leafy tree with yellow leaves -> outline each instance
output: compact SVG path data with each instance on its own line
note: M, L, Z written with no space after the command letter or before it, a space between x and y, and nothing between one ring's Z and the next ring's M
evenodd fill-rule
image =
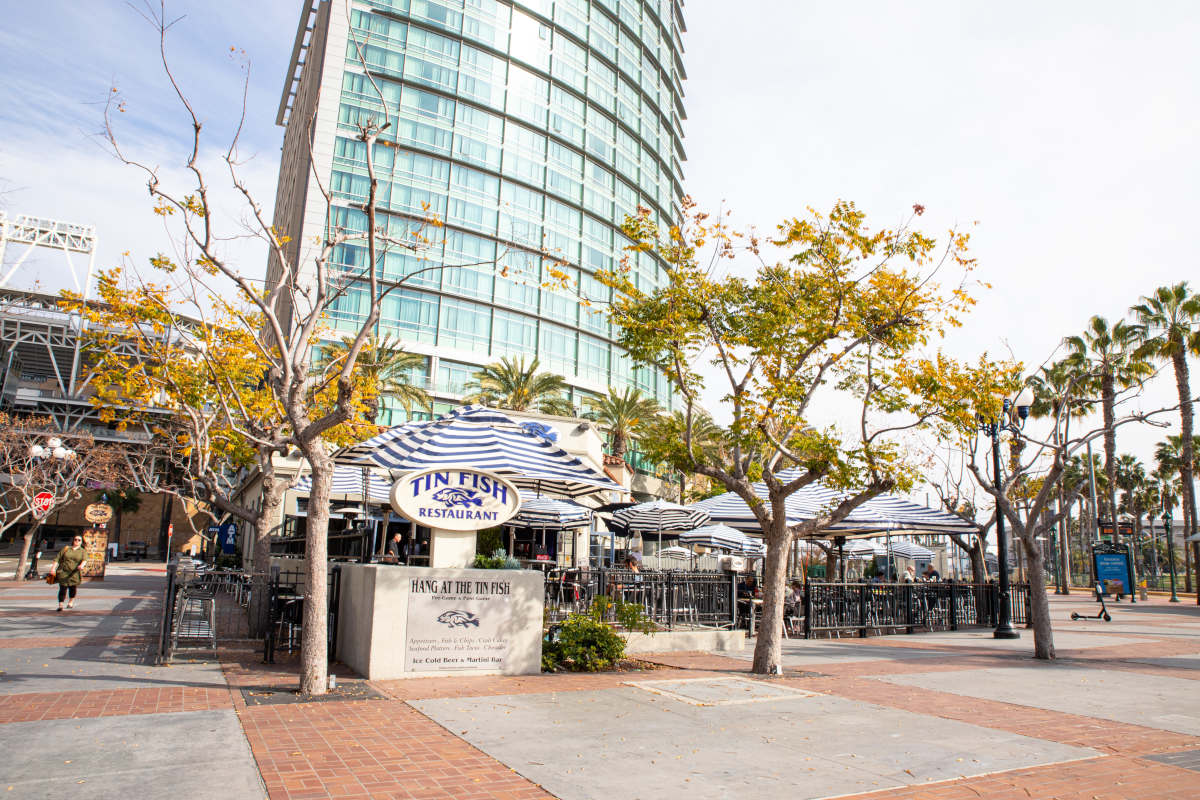
M954 363L941 356L919 371L907 363L935 337L954 325L973 302L960 275L948 289L933 280L940 270L970 271L967 235L953 230L943 244L905 224L895 229L870 230L864 214L850 202L837 202L828 215L815 212L782 223L772 244L786 256L775 264L763 258L764 242L733 230L724 218L703 214L687 199L680 226L663 231L643 208L623 226L634 251L652 252L666 264L665 283L650 292L636 286L625 263L602 278L615 289L611 312L622 344L639 364L657 367L667 375L682 403L683 427L678 445L659 454L676 470L707 476L744 499L758 520L765 542L763 622L752 667L761 675L781 670L780 645L787 556L795 537L816 538L873 496L912 487L919 466L904 438L920 428L949 425L945 420L966 413L965 377ZM707 357L721 376L730 418L722 448L698 439L699 394L709 375L702 366ZM840 500L814 518L789 525L783 506L788 496L817 482L840 491ZM856 409L844 427L814 420L812 402L823 395L839 396ZM753 274L720 274L719 268L741 256L757 260ZM760 479L766 484L768 500L757 498L752 484Z

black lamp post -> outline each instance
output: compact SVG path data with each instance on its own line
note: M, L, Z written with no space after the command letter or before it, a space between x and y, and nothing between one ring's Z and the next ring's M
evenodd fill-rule
M1172 518L1169 512L1165 512L1162 518L1166 527L1166 536L1168 551L1169 572L1170 576L1171 595L1169 602L1177 603L1180 602L1176 590L1176 577L1175 560L1173 542L1173 537Z
M998 620L993 635L995 639L1018 639L1021 635L1011 626L1010 581L1008 559L1008 536L1003 515L997 507L998 593L999 597ZM1029 403L1015 404L1013 400L1004 398L1000 419L990 420L979 417L979 428L990 437L992 442L993 484L998 492L1001 485L1000 458L1000 433L1006 430L1018 435L1029 414Z

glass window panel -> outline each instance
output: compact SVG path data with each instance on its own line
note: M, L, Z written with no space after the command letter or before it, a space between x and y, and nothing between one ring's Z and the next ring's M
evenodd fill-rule
M538 342L538 353L544 369L565 376L573 376L576 371L576 332L564 327L543 321L540 324L540 334Z
M410 16L414 18L456 34L461 30L463 16L461 12L462 0L411 0Z
M579 334L578 376L606 385L609 381L609 364L610 348L608 343L594 337L583 334Z
M519 314L496 309L495 314L494 334L491 351L493 356L532 355L536 352L537 334L537 323L534 318Z
M441 315L438 331L438 345L469 350L486 350L490 339L491 316L489 307L470 302L443 297L441 301Z
M509 69L507 109L508 113L530 122L538 129L545 129L547 121L547 108L549 93L549 82L526 69L515 64L510 64Z
M458 395L466 394L466 386L473 381L475 373L479 370L478 366L441 359L439 360L436 387L436 391L444 393Z
M502 51L507 50L510 7L495 0L466 0L463 29L464 36L494 47Z
M522 250L510 250L501 255L495 283L495 300L497 304L534 313L538 313L540 270L540 257Z
M381 306L381 326L395 330L406 339L430 343L435 343L438 324L438 297L419 291L401 289L392 292L383 298Z
M512 12L511 29L510 55L544 72L549 72L551 41L550 27L522 10L514 7Z

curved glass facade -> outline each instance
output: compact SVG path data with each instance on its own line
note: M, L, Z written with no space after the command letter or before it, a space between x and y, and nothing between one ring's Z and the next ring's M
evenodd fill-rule
M366 217L352 206L366 199L365 145L354 141L354 122L366 114L379 118L387 105L389 146L375 148L380 205L392 230L404 232L430 212L445 222L444 241L418 259L403 253L387 253L382 262L383 277L391 281L424 269L385 298L380 332L396 334L409 349L429 355L424 380L436 395L451 401L478 366L506 356L540 357L542 368L565 376L577 399L633 385L669 405L666 381L653 371L635 369L617 345L605 314L608 291L593 276L625 256L619 222L642 205L663 222L676 219L681 195L682 123L681 8L671 0L353 0L344 38L329 34L324 47L345 47L344 52L325 54L323 86L340 88L328 185L334 196L333 224L362 228ZM336 303L331 316L336 327L356 328L366 307L365 287L352 287ZM636 254L635 279L645 288L661 280L661 266L649 254ZM334 261L351 271L365 266L365 247L341 246ZM567 272L567 289L548 287L552 268ZM428 271L436 263L455 268ZM344 13L338 1L331 15Z

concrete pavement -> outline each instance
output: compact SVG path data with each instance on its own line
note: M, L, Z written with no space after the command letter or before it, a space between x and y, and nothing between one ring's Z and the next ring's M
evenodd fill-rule
M1060 661L1049 665L1031 660L1031 631L1016 641L995 641L983 630L858 639L784 642L785 675L767 680L748 674L750 652L648 655L652 670L591 675L411 679L370 684L385 699L247 706L245 692L295 685L295 663L267 667L255 651L223 651L221 662L152 667L147 658L158 623L162 566L116 565L105 582L85 584L74 612L55 613L53 587L0 583L0 785L5 797L263 798L298 800L325 798L501 800L763 797L767 798L894 797L1168 798L1200 797L1200 705L1193 699L1200 665L1200 610L1159 600L1111 606L1113 622L1068 620L1069 612L1093 609L1085 594L1052 599Z

